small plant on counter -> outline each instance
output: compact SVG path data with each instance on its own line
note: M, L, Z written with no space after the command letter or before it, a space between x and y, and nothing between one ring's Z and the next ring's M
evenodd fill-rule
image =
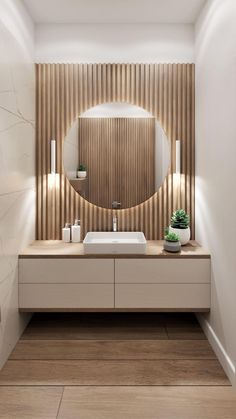
M165 231L165 233L164 240L165 238L164 245L164 250L168 251L169 252L179 252L181 248L181 244L180 243L178 234L177 234L173 232L169 231L168 227Z
M179 237L176 233L170 232L169 232L165 235L165 239L166 241L175 242L179 242Z
M78 178L86 178L87 174L87 168L84 164L80 164L78 170L77 169L77 174Z
M179 229L185 229L189 227L189 214L188 216L184 209L179 209L174 212L171 218L171 227Z
M87 171L87 169L85 165L81 164L80 163L78 170L79 171Z
M179 237L181 245L184 245L188 243L190 239L190 230L189 226L190 218L189 216L184 209L177 209L173 214L171 218L171 223L169 227L169 231L177 234Z

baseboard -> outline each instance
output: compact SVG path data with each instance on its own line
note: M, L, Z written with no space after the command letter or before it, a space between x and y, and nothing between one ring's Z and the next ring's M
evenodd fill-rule
M236 375L235 366L225 349L218 338L213 329L203 315L199 313L196 313L196 316L202 328L212 347L222 366L232 385L235 386L236 384Z

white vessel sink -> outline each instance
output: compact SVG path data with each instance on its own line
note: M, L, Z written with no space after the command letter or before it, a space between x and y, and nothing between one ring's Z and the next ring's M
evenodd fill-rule
M146 251L146 240L144 234L141 232L88 232L83 242L84 248L85 253L96 254L107 254L111 253L130 254L144 254Z

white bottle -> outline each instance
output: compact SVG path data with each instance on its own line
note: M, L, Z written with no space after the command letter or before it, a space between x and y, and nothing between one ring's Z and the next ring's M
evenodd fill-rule
M80 242L80 220L75 220L75 224L72 227L72 241L73 243L77 243Z
M64 243L70 243L71 237L70 238L71 234L71 230L70 225L69 223L66 223L64 228L62 228L62 239Z

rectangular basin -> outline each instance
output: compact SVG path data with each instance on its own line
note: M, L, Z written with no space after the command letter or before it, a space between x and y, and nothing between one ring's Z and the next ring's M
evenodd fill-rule
M83 242L84 246L84 253L95 254L145 254L146 250L146 240L144 234L141 232L88 232Z

